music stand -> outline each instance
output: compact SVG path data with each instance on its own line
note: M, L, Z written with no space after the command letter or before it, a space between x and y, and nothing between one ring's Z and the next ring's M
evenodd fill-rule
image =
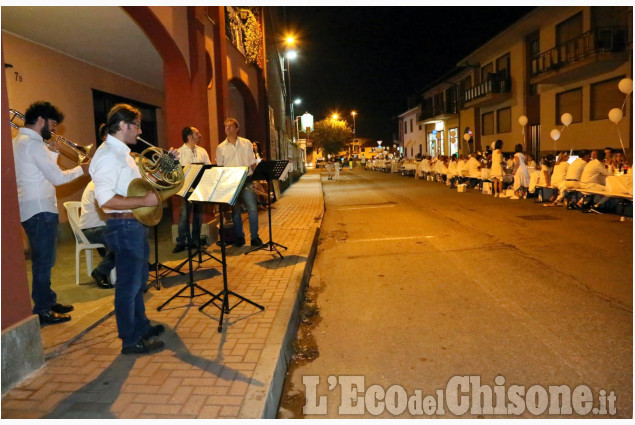
M277 248L277 246L286 250L288 248L273 241L272 234L271 201L270 191L272 187L272 180L279 180L285 169L289 161L285 160L274 160L266 161L262 160L257 166L252 176L252 180L266 180L268 185L267 192L267 204L269 228L269 241L262 245L251 249L245 253L245 255L258 250L275 251L280 257L282 260L283 256Z
M159 262L158 255L158 225L153 226L154 240L154 253L155 259L154 263L149 264L149 268L155 270L155 278L154 285L157 290L160 290L161 286L159 278L169 271L175 272L184 275L179 269L175 269L165 265ZM151 281L146 287L144 292L148 290L152 285ZM162 268L167 270L160 273L161 272L158 271Z
M220 229L219 233L221 252L221 260L223 276L223 289L211 299L197 309L201 311L211 303L221 311L218 328L218 332L222 331L224 316L229 314L236 306L245 301L262 310L266 308L228 289L226 249L226 242L224 236L224 215L220 209L220 205L234 205L238 194L241 191L244 184L244 178L242 181L229 183L234 191L231 201L227 202L209 201L191 201L194 202L205 202L219 205L219 225ZM229 298L230 294L236 297L240 300L230 308L229 304ZM214 302L217 298L222 303L220 305ZM246 176L247 169L244 170Z
M192 254L188 249L188 257L182 262L176 266L176 271L180 273L181 268L191 260L196 262L200 264L211 259L218 261L220 264L222 261L216 257L200 246L200 237L199 239L199 245ZM194 214L194 207L192 203L186 199L185 195L182 199L182 202L188 202L192 204L191 208L186 208L186 218L188 227L187 237L189 237L188 242L188 246L190 245L191 237L191 233L189 223L191 213ZM209 258L202 260L202 254L206 254ZM196 255L199 259L195 259ZM197 183L199 181L194 181ZM200 179L200 176L197 178Z
M195 254L192 253L191 242L191 232L189 224L189 215L186 207L187 223L188 223L186 235L186 240L188 248L188 258L177 267L175 271L181 274L184 274L180 270L185 263L189 263L189 278L187 283L184 287L171 297L167 301L157 308L159 312L161 309L177 297L192 298L206 294L216 297L216 295L197 284L193 278L193 272L192 259ZM202 173L199 173L182 197L184 202L188 202L187 199L191 192L192 188L196 186L201 179ZM189 295L180 295L189 288L191 293ZM195 288L199 289L203 293L196 294L194 293ZM211 257L219 261L219 260L209 254ZM193 208L191 208L189 212L193 212ZM211 166L207 166L209 169Z

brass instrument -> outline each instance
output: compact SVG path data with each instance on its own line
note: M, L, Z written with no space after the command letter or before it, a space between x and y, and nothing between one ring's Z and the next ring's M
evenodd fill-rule
M51 132L51 139L55 139L60 147L60 154L80 166L87 158L90 159L89 153L92 148L92 144L84 146L83 145L79 145L69 140L54 132ZM10 125L18 130L24 126L25 116L20 112L14 109L9 109L10 115ZM15 122L16 119L21 120L22 124ZM45 140L44 142L48 147L50 143ZM63 148L67 150L62 150Z
M139 137L136 139L149 146L137 157L137 164L142 177L134 179L128 187L127 196L138 196L143 197L149 192L154 192L160 200L157 206L149 207L141 207L132 209L135 218L145 225L151 227L157 225L161 220L163 209L162 203L181 189L184 183L184 176L181 165L174 160L172 156L164 150L153 145Z

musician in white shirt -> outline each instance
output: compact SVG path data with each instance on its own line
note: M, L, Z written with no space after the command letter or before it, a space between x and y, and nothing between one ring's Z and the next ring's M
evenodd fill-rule
M32 264L32 285L33 313L38 315L41 323L59 323L71 320L71 316L67 314L74 309L72 305L62 305L57 302L57 295L51 288L51 271L55 263L59 219L55 187L68 183L88 173L88 163L62 172L57 163L59 153L57 141L51 136L57 125L63 121L64 115L53 105L48 102L35 102L25 112L25 121L17 136L13 141L13 147L20 216L21 222L29 241ZM49 147L44 143L47 138Z
M202 221L203 204L187 202L185 199L180 199L180 213L178 225L178 235L176 239L177 244L173 250L173 253L181 252L187 248L187 234L190 214L192 214L191 244L195 248L199 247L200 243L200 236ZM201 133L194 127L188 127L182 129L182 137L184 144L178 149L179 155L179 161L182 166L186 166L193 163L202 164L210 164L209 156L205 149L197 145L201 138Z
M146 315L143 295L148 276L148 260L149 256L148 229L134 217L131 210L140 207L159 205L160 200L151 190L143 196L127 196L128 187L132 180L141 176L139 169L131 156L129 147L137 143L137 138L141 133L141 112L128 104L117 104L108 113L106 125L109 135L96 152L90 167L90 172L95 185L95 197L98 204L108 216L105 238L109 248L114 251L117 271L117 283L115 287L115 313L119 337L122 341L122 354L143 354L163 347L163 342L150 338L157 336L166 329L161 325L152 326Z
M94 182L90 181L84 190L81 201L81 214L79 218L79 227L90 243L106 244L104 237L105 233L107 216L96 204L94 191L95 189ZM106 247L97 249L102 258L101 262L95 268L92 272L91 276L100 288L109 289L114 287L109 280L110 271L115 267L114 253Z
M237 199L244 202L248 212L248 218L250 230L251 242L251 246L259 246L263 244L258 235L258 218L257 201L256 196L251 184L251 177L257 164L252 145L248 139L238 137L239 128L239 124L237 120L233 118L227 118L224 124L225 131L227 138L217 147L216 156L217 165L230 167L243 166L248 166L248 177ZM236 239L234 246L239 247L245 245L245 237L241 214L241 208L238 202L233 208L233 223Z

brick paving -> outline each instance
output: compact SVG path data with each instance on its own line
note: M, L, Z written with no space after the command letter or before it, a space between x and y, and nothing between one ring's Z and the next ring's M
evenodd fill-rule
M283 339L293 315L293 307L305 268L312 263L311 252L324 210L319 172L311 171L286 190L272 211L273 240L288 247L281 260L271 252L262 250L245 255L249 247L227 249L227 272L229 289L265 307L264 312L245 302L238 304L225 318L222 332L217 332L220 310L211 304L201 311L197 308L209 299L208 295L175 299L158 312L157 308L184 285L166 286L159 291L151 288L146 295L147 316L155 323L165 324L166 332L160 337L166 345L162 351L148 355L121 355L114 316L109 317L70 344L59 349L50 355L44 366L2 395L2 418L119 418L123 419L150 418L233 418L262 416L273 387L281 388L282 382L271 383L275 376L285 376L277 370ZM214 275L196 283L215 294L223 288L222 269L218 262L209 259L199 267L218 270ZM260 237L268 242L267 213L260 213ZM212 254L220 258L220 251L215 245ZM230 295L230 306L239 300Z

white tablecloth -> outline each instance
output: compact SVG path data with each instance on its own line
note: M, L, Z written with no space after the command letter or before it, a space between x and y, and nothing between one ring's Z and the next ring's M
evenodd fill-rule
M619 194L624 194L633 195L633 184L632 175L626 175L622 175L614 176L610 176L606 177L606 191Z

